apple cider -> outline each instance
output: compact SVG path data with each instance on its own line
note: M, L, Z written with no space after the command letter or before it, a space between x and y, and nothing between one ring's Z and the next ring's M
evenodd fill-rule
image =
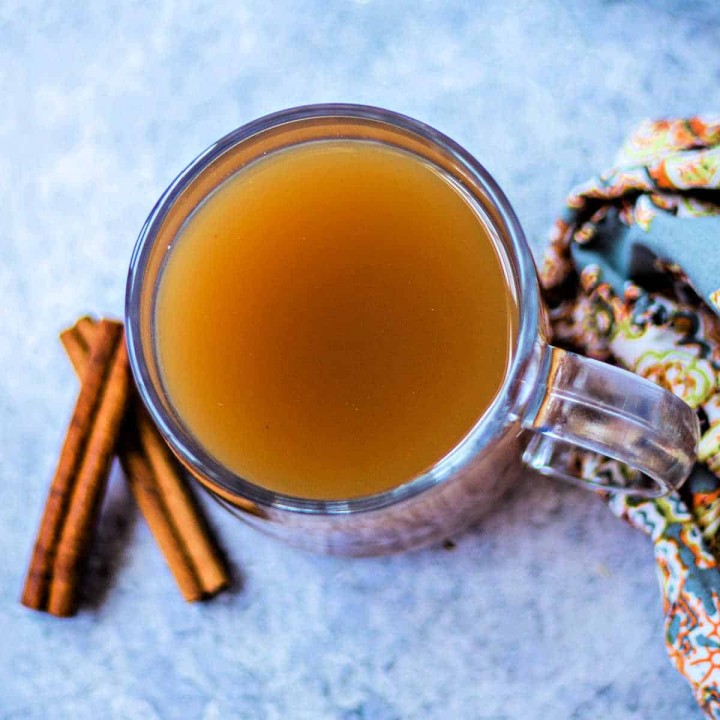
M225 467L249 481L274 492L311 499L347 499L389 490L427 470L458 444L489 406L500 387L509 363L516 312L500 257L482 219L458 184L428 162L407 152L374 142L358 140L321 140L274 152L229 176L192 214L172 242L158 287L155 309L156 347L162 382L173 406L188 431Z

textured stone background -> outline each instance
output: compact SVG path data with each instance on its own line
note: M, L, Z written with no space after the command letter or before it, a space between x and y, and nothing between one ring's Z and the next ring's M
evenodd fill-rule
M363 561L302 555L250 530L212 506L208 509L242 580L235 591L205 605L184 605L142 520L138 518L119 478L114 476L90 569L89 598L77 619L62 622L27 612L16 601L76 383L56 341L56 331L82 311L122 312L126 264L139 228L157 196L188 160L223 133L263 113L305 102L344 100L388 106L431 123L467 146L501 181L537 249L568 187L609 163L625 132L642 117L718 110L720 7L716 2L497 2L265 1L132 3L9 2L0 2L0 318L0 718L231 718L340 720L565 718L631 720L699 717L689 690L665 659L651 545L614 519L590 493L540 480L525 480L486 523L458 537L455 550L435 548L403 556Z

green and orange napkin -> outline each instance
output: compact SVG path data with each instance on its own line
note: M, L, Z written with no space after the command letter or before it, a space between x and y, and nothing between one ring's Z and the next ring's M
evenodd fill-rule
M720 717L720 117L646 121L628 138L610 169L571 191L564 215L555 223L540 272L544 296L550 311L554 343L634 371L677 394L697 411L702 427L698 465L680 492L660 499L635 499L619 495L607 499L612 512L652 538L663 600L665 641L671 661L690 683L698 703L710 719ZM584 474L598 479L616 477L630 471L615 461L603 460L589 454L581 459Z

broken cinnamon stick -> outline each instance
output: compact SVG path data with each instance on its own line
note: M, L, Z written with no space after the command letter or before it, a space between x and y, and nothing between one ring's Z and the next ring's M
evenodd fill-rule
M59 616L72 615L76 610L79 578L104 491L112 455L128 398L129 377L122 324L108 320L101 320L91 343L78 397L63 445L38 533L21 600L24 605L37 610L44 610Z
M118 447L118 456L132 493L159 546L184 598L189 602L208 597L218 592L229 584L229 573L187 484L147 412L135 395L131 401ZM96 326L91 318L85 317L60 335L61 341L76 371L80 375L87 360L89 347L96 332Z

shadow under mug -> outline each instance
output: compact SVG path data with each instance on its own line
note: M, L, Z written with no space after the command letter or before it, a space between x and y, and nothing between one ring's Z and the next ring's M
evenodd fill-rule
M408 549L446 538L492 510L502 494L524 468L593 488L658 496L679 488L694 464L699 428L696 414L678 397L629 372L552 347L546 341L547 326L532 257L512 207L489 173L459 145L425 124L387 110L359 105L334 104L299 107L269 115L231 132L200 155L174 180L151 212L141 232L131 260L126 297L126 325L131 367L141 396L167 442L184 466L226 507L246 521L294 545L311 550L349 555L371 555ZM517 305L519 319L503 384L490 406L455 448L425 473L384 493L346 500L320 501L278 494L245 480L220 464L189 432L163 387L154 339L155 301L168 250L187 218L226 178L260 157L289 147L324 139L374 141L408 151L455 180L492 238L505 269L508 286ZM621 487L579 477L576 470L578 450L591 451L622 462L635 469Z

